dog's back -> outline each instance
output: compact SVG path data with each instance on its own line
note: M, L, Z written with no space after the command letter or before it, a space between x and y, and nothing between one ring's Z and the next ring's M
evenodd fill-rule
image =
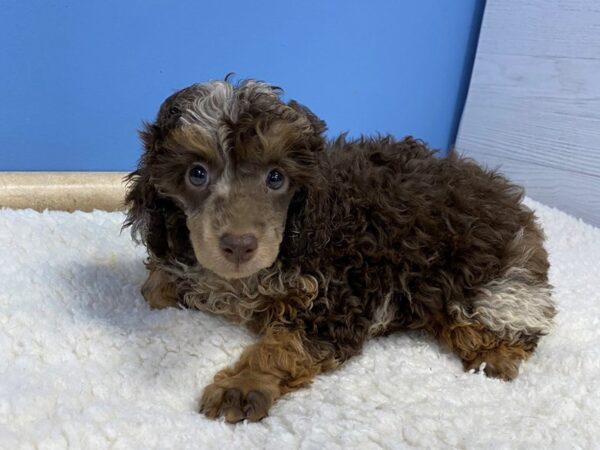
M524 191L501 176L453 153L446 157L438 157L421 142L410 138L400 141L385 137L350 141L341 138L331 143L328 154L329 179L328 208L323 217L314 220L327 227L330 238L324 246L316 246L314 256L303 259L306 272L345 272L344 276L330 273L327 277L345 279L353 291L351 295L361 299L359 307L372 319L367 334L379 335L403 328L423 328L429 330L456 350L469 367L479 366L481 347L502 348L504 353L517 354L523 358L534 349L540 336L548 332L555 312L550 295L547 254L543 247L543 233L535 222L535 215L521 203ZM517 364L494 363L487 358L488 372L506 378L516 377ZM347 306L333 307L328 299L330 312L340 315ZM330 285L328 297L345 297L331 292Z

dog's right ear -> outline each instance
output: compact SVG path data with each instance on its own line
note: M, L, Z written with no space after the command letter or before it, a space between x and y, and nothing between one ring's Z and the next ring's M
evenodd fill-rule
M125 179L128 186L128 190L125 199L127 210L127 216L123 228L131 227L131 233L134 240L143 243L151 253L158 257L163 257L167 252L167 238L165 221L159 203L158 193L150 178L149 165L154 157L154 153L159 134L158 126L144 122L144 127L139 133L144 149L136 170L130 173Z
M127 215L123 228L130 227L133 239L137 242L142 242L154 257L167 259L184 257L186 247L185 242L188 238L187 229L185 222L185 214L172 200L160 194L152 179L150 168L157 156L161 138L161 129L154 124L145 123L139 134L144 147L144 152L138 164L138 168L126 177L128 188L125 200L127 208Z

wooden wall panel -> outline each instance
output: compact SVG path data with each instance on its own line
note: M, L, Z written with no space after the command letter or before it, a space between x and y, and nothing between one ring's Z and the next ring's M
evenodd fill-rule
M497 167L515 181L525 185L528 196L564 210L596 225L600 225L600 2L593 0L488 0L486 6L472 78L456 144L458 150L492 167Z

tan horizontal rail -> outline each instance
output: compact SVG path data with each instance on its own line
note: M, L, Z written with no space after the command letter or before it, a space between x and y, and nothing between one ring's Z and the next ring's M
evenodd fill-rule
M47 209L52 210L75 211L75 210L90 211L96 209L110 211L122 210L124 207L123 200L127 189L122 179L126 176L126 172L0 172L0 207L6 207L18 209L30 208L40 211Z

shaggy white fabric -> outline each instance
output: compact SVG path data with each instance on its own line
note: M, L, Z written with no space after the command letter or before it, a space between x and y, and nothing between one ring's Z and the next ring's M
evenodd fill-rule
M312 386L282 398L262 423L229 425L221 421L211 421L196 412L198 395L216 371L235 360L252 336L239 327L202 312L171 309L151 312L138 292L145 275L143 248L133 246L128 233L118 234L123 217L120 213L68 213L1 210L0 215L0 447L5 449L28 448L199 448L203 449L290 448L316 449L327 448L597 448L600 444L600 231L563 213L530 201L543 221L552 262L551 277L560 311L553 333L541 341L538 352L522 366L520 378L510 384L463 372L458 359L418 332L371 340L362 354L334 373L319 376Z

